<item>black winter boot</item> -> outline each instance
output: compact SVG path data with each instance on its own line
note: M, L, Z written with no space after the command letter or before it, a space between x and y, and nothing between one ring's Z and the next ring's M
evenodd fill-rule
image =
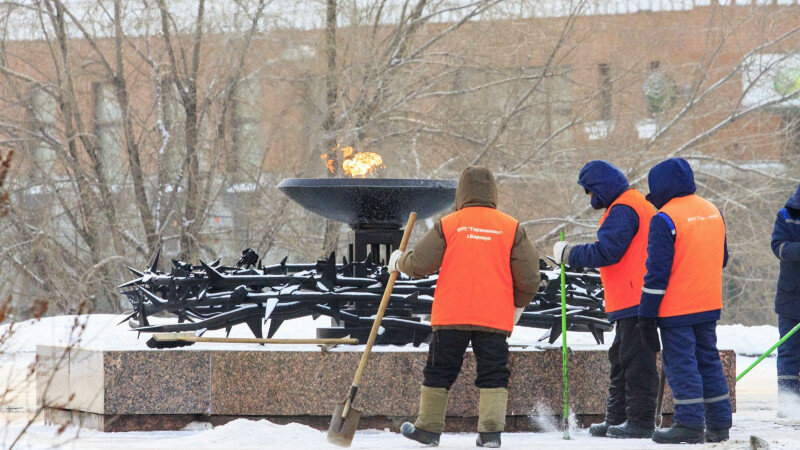
M666 429L656 429L652 435L652 440L657 443L675 444L682 443L686 443L695 444L704 442L704 431L685 427L679 424L676 424L671 427Z
M725 428L726 429L707 429L705 434L705 438L706 442L715 443L727 441L729 438L729 429Z
M429 447L435 447L439 445L439 441L441 434L428 431L418 428L413 423L406 422L401 425L401 434L405 437L423 444Z
M589 435L597 437L606 437L608 428L615 425L605 421L601 423L591 424L589 428Z
M630 439L638 439L651 438L654 430L653 424L648 427L637 424L630 421L625 421L623 424L619 425L610 426L607 431L607 437L611 438Z
M499 448L501 445L501 432L481 432L476 440L476 444L478 447L493 448Z

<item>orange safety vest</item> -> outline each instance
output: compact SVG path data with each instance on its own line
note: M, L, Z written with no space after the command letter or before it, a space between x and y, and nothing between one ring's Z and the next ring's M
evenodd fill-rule
M620 195L608 208L600 220L601 227L614 205L625 205L631 207L637 214L639 221L638 230L621 260L614 264L599 268L604 291L606 312L613 312L639 305L646 270L647 246L650 220L655 213L655 209L637 189L629 189Z
M673 198L658 211L665 213L673 222L675 229L674 255L670 279L659 308L659 317L670 317L722 309L722 268L724 257L724 245L726 228L720 212L714 204L696 195Z
M514 308L513 286L510 263L510 256L518 224L517 220L493 208L483 207L467 207L441 218L442 230L447 243L434 295L430 325L473 325L508 331L513 330Z

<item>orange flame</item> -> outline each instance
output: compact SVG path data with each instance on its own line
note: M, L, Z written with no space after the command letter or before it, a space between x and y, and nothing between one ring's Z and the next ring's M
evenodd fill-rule
M337 146L331 152L321 155L321 159L325 161L325 165L331 173L335 173L334 160L334 156L337 151L341 152L342 166L343 172L351 177L365 177L372 174L375 168L384 168L382 158L379 154L372 152L355 152L352 146L342 147Z

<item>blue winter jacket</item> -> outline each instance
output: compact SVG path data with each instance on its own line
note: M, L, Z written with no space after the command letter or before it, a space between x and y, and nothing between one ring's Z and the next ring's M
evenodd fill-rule
M658 317L658 311L669 282L674 257L675 227L671 219L665 213L659 212L651 220L647 246L648 256L646 263L647 271L644 280L644 285L639 307L639 316L653 318ZM696 190L693 173L689 163L681 158L672 158L656 165L649 171L648 180L650 192L646 197L659 209L672 199L693 194ZM691 325L720 319L720 309L698 313L658 319L661 327ZM727 239L725 241L723 268L727 265L728 258Z
M611 210L597 233L597 241L590 244L578 245L571 248L567 263L572 266L597 268L614 264L620 261L626 252L638 230L639 224L639 219L634 209L626 205L615 205ZM588 163L583 167L579 174L578 184L593 193L591 204L596 209L608 208L621 194L630 188L628 181L622 172L608 162L596 160ZM638 306L609 313L609 320L613 321L638 315Z
M778 213L773 229L771 246L773 253L780 259L780 272L777 285L775 304L775 312L780 315L800 320L800 185L794 195L789 198L784 207Z

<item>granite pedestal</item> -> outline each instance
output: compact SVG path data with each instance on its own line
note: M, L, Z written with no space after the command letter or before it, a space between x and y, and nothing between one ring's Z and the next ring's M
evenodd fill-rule
M337 348L331 351L287 351L269 347L241 350L202 348L167 350L117 350L39 346L37 350L37 397L48 421L60 424L68 423L108 431L179 429L194 420L222 423L239 417L266 418L278 423L298 422L326 430L335 404L346 396L361 353ZM362 411L361 428L397 429L402 422L416 416L426 352L393 348L372 352L355 405ZM507 431L536 431L560 414L562 398L562 362L560 349L532 350L512 349L509 360L511 372L507 425ZM580 350L571 353L569 361L570 385L570 410L583 425L603 418L610 366L604 350ZM452 389L448 409L447 429L453 431L474 431L477 423L478 389L474 387L475 361L470 350L465 358L463 370ZM735 409L735 353L722 350L721 355ZM668 387L665 396L665 412L671 415L673 402Z

